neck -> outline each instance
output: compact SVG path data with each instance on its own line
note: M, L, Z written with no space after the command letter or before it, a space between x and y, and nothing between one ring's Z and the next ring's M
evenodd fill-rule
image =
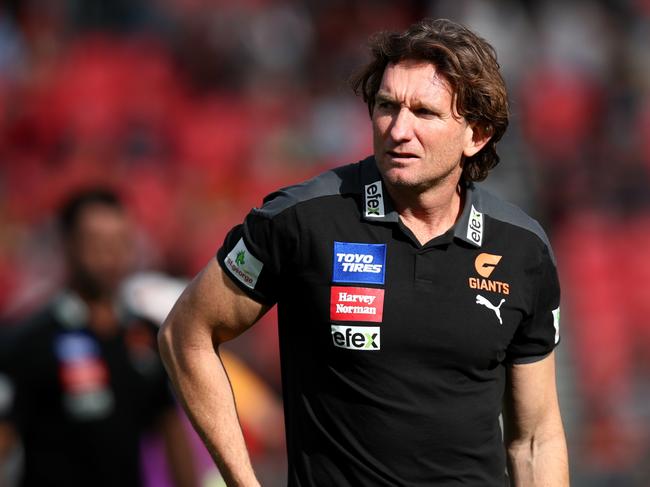
M119 325L114 302L102 300L103 301L95 300L97 301L88 302L89 316L89 327L99 336L103 338L108 338L116 334L119 329Z
M394 203L395 207L402 221L413 233L422 245L434 238L447 232L456 222L462 212L465 193L462 189L457 178L449 178L421 192L414 192L413 188L395 187L387 185L387 189Z
M88 326L94 333L103 338L107 338L114 335L119 329L118 317L116 312L115 303L115 296L110 293L89 292L81 286L75 285L74 279L70 284L70 288L80 297L85 304L88 310Z

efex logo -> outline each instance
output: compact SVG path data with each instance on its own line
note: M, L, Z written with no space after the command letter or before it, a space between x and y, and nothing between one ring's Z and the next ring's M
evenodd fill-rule
M335 325L331 325L331 333L334 346L352 350L362 350L369 351L380 350L380 327L374 327L350 326Z
M383 195L381 181L375 182L365 186L365 217L384 217L385 215L383 199Z
M503 256L485 253L481 253L476 257L474 265L476 272L483 278L470 277L468 281L469 283L469 287L473 289L484 290L508 295L510 291L509 284L504 282L486 279L489 278L502 258Z

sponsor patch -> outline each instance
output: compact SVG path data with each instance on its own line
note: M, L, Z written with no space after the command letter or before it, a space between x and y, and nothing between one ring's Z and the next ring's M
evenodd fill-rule
M483 229L484 222L483 221L483 214L475 209L475 208L472 204L469 218L467 230L467 238L474 243L480 247L482 243Z
M495 305L489 300L483 296L477 293L476 298L476 304L484 306L494 312L498 320L501 325L503 324L501 313L501 306L506 302L505 298L502 298L499 303L500 304Z
M560 337L559 331L560 325L560 307L559 307L552 311L553 317L553 323L555 330L555 334L554 339L556 345L559 341Z
M354 350L373 351L380 350L380 327L364 327L335 325L331 325L331 330L333 345L339 348Z
M385 212L383 198L383 193L381 181L377 181L367 185L365 185L365 216L370 218L377 217L385 217Z
M480 253L475 259L475 263L474 264L476 272L483 277L468 277L468 284L471 289L481 290L508 295L510 292L510 283L486 279L490 277L502 258L502 256L488 253Z
M485 253L481 253L476 257L475 262L475 268L478 274L485 278L489 278L495 268L501 260L502 256L498 255L491 254Z
M510 287L509 283L473 277L468 277L468 284L469 288L479 290L483 290L496 293L500 293L506 295L510 294Z
M330 311L330 319L338 321L357 321L382 322L384 295L384 290L372 288L332 286L331 290Z
M100 351L98 343L90 336L83 332L70 332L59 335L54 341L55 354L60 361L66 363L83 361L89 358L94 358L100 356Z
M62 400L64 409L77 421L90 421L97 420L108 417L115 408L115 399L112 390L105 388L79 393L67 393L63 395Z
M263 267L263 263L251 254L247 248L242 237L223 261L228 269L238 280L251 289L254 289Z
M65 363L61 364L59 371L61 382L65 391L73 393L92 391L104 388L108 385L109 379L109 374L107 366L103 360L90 358L85 360L71 363Z
M58 360L58 374L62 389L62 399L64 408L70 416L76 420L92 420L105 417L113 411L114 405L114 396L110 386L110 372L96 340L84 332L77 331L63 333L57 337L54 343L54 350Z
M374 244L339 242L334 241L333 269L333 282L358 283L384 284L386 249L386 244Z

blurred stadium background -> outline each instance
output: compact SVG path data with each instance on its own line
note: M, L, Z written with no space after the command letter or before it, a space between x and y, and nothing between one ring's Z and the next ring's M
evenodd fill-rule
M563 342L558 352L561 401L569 441L573 486L650 486L650 54L650 0L561 1L557 0L328 1L252 0L6 0L0 4L0 309L2 326L10 326L41 303L56 289L62 275L52 211L70 191L96 183L113 184L126 198L140 227L140 268L182 277L192 276L211 258L228 230L270 191L337 165L358 160L371 152L367 109L345 84L350 73L365 59L364 42L372 31L402 29L423 16L448 17L474 28L495 46L510 90L512 120L501 146L502 161L484 184L521 206L545 225L556 250L563 290ZM280 394L274 316L228 346L255 376L242 378L246 398L262 383L274 394ZM282 485L284 472L282 446L263 440L266 416L253 406L247 434L254 461L267 485ZM167 486L163 475L157 475L155 447L150 449L150 486Z

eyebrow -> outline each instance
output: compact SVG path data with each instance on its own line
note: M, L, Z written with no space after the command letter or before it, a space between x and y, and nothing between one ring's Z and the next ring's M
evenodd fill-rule
M382 91L379 91L375 96L375 100L379 100L397 103L397 100L386 92Z
M411 108L416 110L421 109L425 109L438 114L442 113L439 108L434 105L435 104L428 103L418 99L413 104ZM401 104L392 96L388 93L384 91L379 91L375 96L375 103L382 101L397 104Z

